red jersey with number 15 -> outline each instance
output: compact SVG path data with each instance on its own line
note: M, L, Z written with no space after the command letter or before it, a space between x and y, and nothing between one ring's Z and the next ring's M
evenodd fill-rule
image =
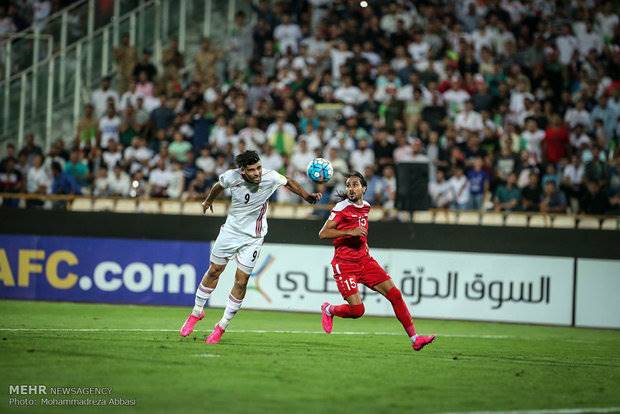
M370 208L370 204L364 200L362 206L356 205L347 199L345 199L334 206L328 219L336 222L336 230L346 230L361 227L368 229L368 215ZM357 237L347 236L343 236L332 240L335 248L334 260L338 260L353 261L368 257L369 253L366 236Z

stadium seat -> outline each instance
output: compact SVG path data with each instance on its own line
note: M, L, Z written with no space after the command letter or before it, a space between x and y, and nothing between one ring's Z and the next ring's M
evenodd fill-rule
M203 213L202 207L200 203L201 202L193 201L187 201L183 203L182 209L182 213L188 215L202 215Z
M518 213L511 213L506 216L504 225L508 226L519 227L527 227L528 222L528 218L527 215Z
M114 199L102 198L98 198L94 200L92 209L95 211L113 211L115 207L115 201Z
M439 211L435 213L434 222L434 223L439 224L455 224L457 220L457 216L455 212L453 211Z
M620 220L615 218L608 218L610 219L606 219L602 222L601 229L604 230L620 230Z
M539 228L550 227L551 222L549 216L542 214L535 214L530 217L529 223L529 227L537 227Z
M158 200L154 200L148 199L150 200L140 200L138 206L138 211L142 213L159 213L160 211L160 203Z
M136 211L136 200L134 199L118 199L115 206L115 211L119 213L135 213Z
M600 224L600 220L598 218L590 217L581 217L578 222L578 228L581 229L599 229Z
M172 200L166 200L161 202L161 212L165 214L181 214L181 203L180 201Z
M305 219L309 218L312 214L314 210L312 206L308 205L301 205L296 208L295 213L295 218L300 219ZM369 215L369 220L371 220L370 216ZM373 210L371 210L372 214Z
M434 218L434 212L430 211L415 211L413 214L413 222L418 223L432 223Z
M562 228L571 229L575 228L576 222L575 217L570 215L559 215L554 217L553 223L553 227L556 228Z
M213 211L212 215L217 216L226 216L227 214L228 208L228 204L223 202L215 202L213 205Z
M460 213L459 214L457 218L457 223L461 225L479 225L480 223L480 214L479 212L469 211L464 211Z
M271 217L275 218L288 219L295 217L295 206L283 204L275 204L271 207L273 208L272 212Z
M491 226L503 226L504 222L504 218L502 213L492 212L487 212L482 215L482 219L481 221L482 225Z
M74 199L71 205L71 210L76 211L91 211L92 209L92 204L93 204L91 199L86 197L79 197Z

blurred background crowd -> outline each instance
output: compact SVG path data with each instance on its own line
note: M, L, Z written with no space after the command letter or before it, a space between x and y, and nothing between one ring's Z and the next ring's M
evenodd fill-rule
M252 17L240 12L235 15L234 26L226 41L216 44L205 38L197 54L186 56L179 51L176 39L170 39L159 62L154 61L151 50L136 50L126 35L114 52L116 71L93 92L73 137L59 138L45 154L30 134L23 149L8 145L0 162L0 192L17 192L136 197L144 196L191 200L202 198L221 172L234 167L234 155L249 149L260 152L264 168L274 169L299 181L305 188L324 192L321 203L330 204L342 188L346 171L362 171L369 183L366 200L390 210L397 207L397 166L404 163L428 164L428 196L432 207L475 210L563 212L594 214L620 214L620 30L618 2L590 0L554 1L531 0L407 1L368 1L322 0L261 2L254 2ZM335 176L328 184L313 184L305 175L307 163L315 157L327 158L334 166ZM14 1L0 15L0 34L19 28L13 17L17 8ZM283 188L273 197L280 202L300 202ZM34 0L33 5L54 2ZM16 202L5 198L5 206Z

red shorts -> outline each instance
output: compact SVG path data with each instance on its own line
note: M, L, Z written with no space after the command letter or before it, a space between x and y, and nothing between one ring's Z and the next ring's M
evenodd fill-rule
M378 284L390 279L390 277L380 265L371 257L355 261L345 261L335 258L331 262L338 290L345 299L354 294L358 293L358 289L357 284L360 283L371 288Z

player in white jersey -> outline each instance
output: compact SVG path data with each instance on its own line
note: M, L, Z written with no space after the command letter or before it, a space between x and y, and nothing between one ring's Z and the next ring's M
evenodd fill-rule
M180 331L181 336L187 336L192 333L197 322L204 317L204 305L217 285L219 278L229 260L234 258L237 264L234 286L231 290L223 316L205 342L209 344L218 344L230 321L239 309L246 292L246 287L251 273L260 253L264 237L267 233L267 221L266 216L269 198L280 186L284 186L310 203L316 203L322 196L318 193L309 194L293 179L283 176L276 171L263 169L258 154L254 151L246 151L235 158L239 168L224 172L210 190L209 194L202 204L204 212L212 208L212 203L220 193L226 189L230 189L232 200L225 223L221 228L218 236L211 249L210 266L196 292L194 308L184 323Z

